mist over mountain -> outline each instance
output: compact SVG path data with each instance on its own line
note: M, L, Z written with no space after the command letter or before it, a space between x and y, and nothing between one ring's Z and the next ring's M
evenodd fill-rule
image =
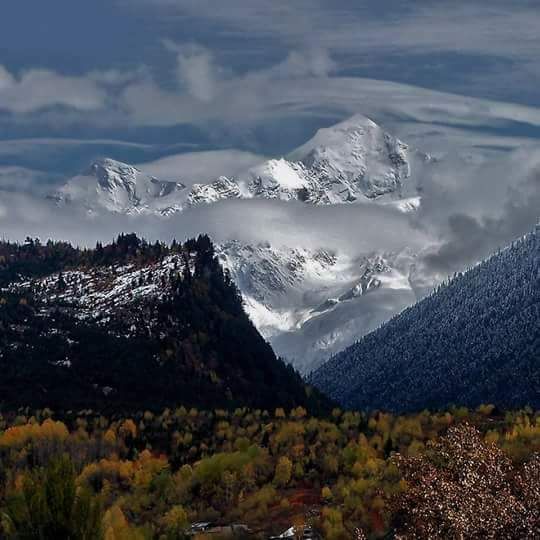
M96 216L111 214L131 217L166 218L185 213L185 220L196 220L197 209L227 201L268 201L269 206L280 203L303 204L315 207L358 206L358 214L366 214L370 204L392 215L416 213L421 205L422 184L436 164L428 155L411 148L362 115L356 115L332 127L319 130L314 137L284 158L272 159L248 168L232 177L220 176L202 183L185 178L180 167L172 180L173 165L156 164L169 180L161 180L150 174L151 166L145 167L146 173L136 167L109 159L97 161L85 172L69 180L49 197L61 211ZM256 243L248 243L237 238L219 244L220 258L242 292L247 312L257 327L272 344L276 351L303 372L308 372L328 357L349 344L353 336L367 332L414 301L418 295L415 244L401 245L395 252L369 241L365 249L344 250L337 245L331 247L313 234L307 242L292 235L287 243L270 243L263 230L257 233L260 224L256 220L248 225L255 233Z
M26 235L65 238L84 246L110 240L119 231L134 231L146 237L170 241L184 230L186 237L206 233L215 240L222 262L240 288L248 315L279 355L307 374L321 363L425 295L451 272L462 269L533 225L540 192L534 152L495 158L492 150L476 147L457 155L439 153L433 157L394 136L368 118L358 114L338 124L318 130L307 142L284 156L269 158L234 151L198 152L132 165L109 158L96 159L79 174L50 190L46 199L41 191L5 192L0 200L0 218L9 234L23 240ZM506 181L493 184L492 178L504 177Z

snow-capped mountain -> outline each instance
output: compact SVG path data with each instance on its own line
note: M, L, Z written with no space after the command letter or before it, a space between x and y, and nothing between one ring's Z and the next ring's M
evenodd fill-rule
M295 199L314 204L331 204L350 203L359 200L374 200L382 198L399 199L418 196L419 189L412 176L414 165L429 161L429 156L410 149L406 144L386 132L371 119L357 115L332 127L319 130L313 138L291 153L287 159L274 159L250 170L240 181L251 196L262 196L266 198Z
M330 356L362 335L374 329L390 317L415 301L415 257L408 249L400 253L372 253L352 258L346 254L327 250L294 249L266 244L248 245L234 241L218 246L217 251L221 262L229 271L242 292L247 313L263 335L269 340L278 354L288 359L302 372L309 372Z
M207 184L195 184L189 189L180 181L165 181L144 173L134 166L107 158L93 163L86 172L71 179L49 197L59 204L78 204L92 212L106 211L121 214L134 215L138 214L155 215L166 217L198 204L210 204L220 200L241 197L240 190L236 182L223 176Z
M271 159L247 170L233 178L222 176L204 183L196 183L188 190L182 182L163 181L142 172L133 166L110 159L106 159L93 163L87 172L70 180L52 196L58 202L80 203L90 211L104 210L127 214L148 213L167 216L201 204L210 204L220 200L238 198L257 198L287 200L296 200L316 205L340 204L367 201L393 205L404 212L415 211L420 203L420 180L424 163L430 162L430 157L415 150L386 132L371 120L361 115L357 115L330 128L320 129L312 139L294 151L286 158Z
M143 173L133 166L110 159L104 159L95 162L82 174L71 179L51 197L59 203L80 203L89 210L94 211L101 209L112 212L128 214L145 213L154 213L165 214L179 210L185 198L185 186L182 182L162 181Z
M415 212L421 204L422 184L433 163L429 156L409 147L364 116L357 115L334 126L317 131L313 138L287 156L265 161L233 177L220 176L195 185L187 178L163 181L133 166L108 159L94 163L87 172L68 181L53 197L58 203L79 205L92 213L112 212L123 214L168 216L224 200L239 199L248 206L253 199L302 202L314 206L353 204L390 206L404 213ZM325 249L306 249L292 237L288 247L259 243L268 239L262 230L257 238L246 243L234 241L217 246L222 262L229 270L243 295L248 313L259 330L272 344L278 353L294 363L301 371L308 372L332 354L345 347L416 300L414 281L414 254L406 249L396 253L383 253L378 245L369 246L361 256ZM257 229L257 222L245 224L250 229ZM310 245L318 246L314 238ZM190 212L183 215L189 220Z

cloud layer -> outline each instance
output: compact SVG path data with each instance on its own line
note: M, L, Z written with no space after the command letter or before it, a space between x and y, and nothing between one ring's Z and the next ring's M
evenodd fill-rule
M0 65L0 110L9 111L15 113L27 113L36 111L43 108L59 105L82 111L92 111L104 107L107 94L91 76L79 77L65 76L49 70L39 69L34 69L26 71L17 78L4 67Z

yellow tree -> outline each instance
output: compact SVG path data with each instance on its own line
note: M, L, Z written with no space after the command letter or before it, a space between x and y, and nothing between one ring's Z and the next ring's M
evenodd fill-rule
M290 483L293 466L292 462L285 456L279 457L279 459L275 469L274 482L278 487L285 487Z

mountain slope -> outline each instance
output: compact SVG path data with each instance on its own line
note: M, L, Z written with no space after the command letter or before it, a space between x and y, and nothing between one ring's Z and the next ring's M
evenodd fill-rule
M402 313L332 359L310 376L310 381L346 407L403 411L443 407L453 403L472 406L488 402L507 407L530 406L540 408L540 227L508 248L463 274L458 275L427 298Z
M121 235L115 243L92 250L80 250L63 243L49 243L44 246L34 241L21 245L0 243L0 388L1 404L63 408L156 408L180 403L207 408L249 406L265 408L303 406L316 409L327 402L315 391L309 395L299 376L279 360L246 316L237 289L217 261L211 241L203 236L180 245L148 244L133 235Z

